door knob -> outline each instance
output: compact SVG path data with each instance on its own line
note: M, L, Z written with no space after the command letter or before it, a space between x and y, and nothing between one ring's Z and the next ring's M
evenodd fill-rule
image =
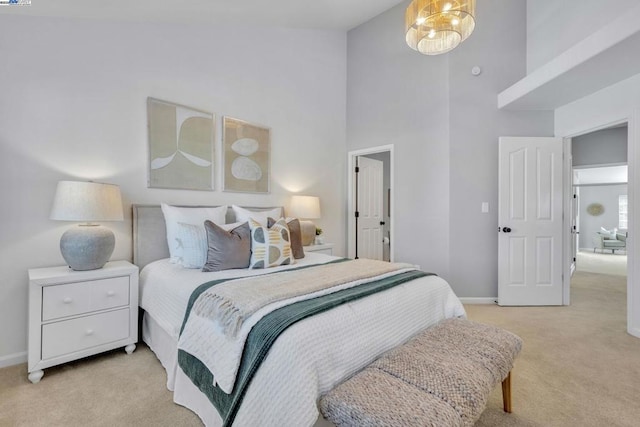
M512 231L511 228L507 227L503 227L503 232L506 233L510 233Z

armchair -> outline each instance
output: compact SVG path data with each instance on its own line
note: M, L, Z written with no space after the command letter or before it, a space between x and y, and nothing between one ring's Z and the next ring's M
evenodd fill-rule
M596 252L596 249L600 249L603 253L605 249L610 249L614 254L616 250L626 250L626 235L621 233L615 233L615 239L611 234L598 232L594 235L593 240L594 248L594 252Z

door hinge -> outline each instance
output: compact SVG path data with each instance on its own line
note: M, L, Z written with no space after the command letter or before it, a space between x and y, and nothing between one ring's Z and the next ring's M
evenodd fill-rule
M357 165L355 168L355 173L359 173L360 169Z
M573 194L573 198L576 199L577 199L577 195L575 194Z
M573 262L576 262L576 257L574 257L573 260Z
M355 218L359 218L359 213L357 210L355 213Z

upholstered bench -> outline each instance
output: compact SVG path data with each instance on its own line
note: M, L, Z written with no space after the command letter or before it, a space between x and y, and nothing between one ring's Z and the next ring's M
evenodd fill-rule
M522 342L519 337L502 329L461 319L447 319L419 334L405 344L391 351L322 397L320 401L320 409L324 417L338 426L472 426L482 414L491 391L498 383L502 382L504 410L511 413L510 374L515 358L521 350Z

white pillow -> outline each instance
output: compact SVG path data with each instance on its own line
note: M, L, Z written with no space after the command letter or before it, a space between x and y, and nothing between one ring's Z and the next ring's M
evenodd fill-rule
M181 242L182 248L182 255L177 261L183 268L192 269L202 269L207 260L208 245L206 232L205 228L196 225L179 222L177 230L177 239ZM231 231L244 223L237 222L232 224L219 225L223 230Z
M179 222L178 225L176 239L181 243L182 255L177 261L182 267L190 269L199 269L203 267L206 261L207 251L207 242L205 229L196 225Z
M191 224L201 227L204 232L204 221L209 220L219 225L225 223L227 206L211 208L178 207L168 205L162 202L161 208L164 215L166 226L167 240L170 256L170 262L177 263L183 255L182 243L177 240L178 228L178 223Z
M268 219L270 217L275 219L279 219L282 215L282 208L277 208L273 209L264 211L252 211L239 207L235 205L231 205L235 215L235 220L242 223L247 222L252 219L259 223L262 227L267 227Z
M601 227L601 229L600 233L603 234L608 234L611 239L616 239L616 235L618 230L615 228L611 230L608 230L603 227Z

